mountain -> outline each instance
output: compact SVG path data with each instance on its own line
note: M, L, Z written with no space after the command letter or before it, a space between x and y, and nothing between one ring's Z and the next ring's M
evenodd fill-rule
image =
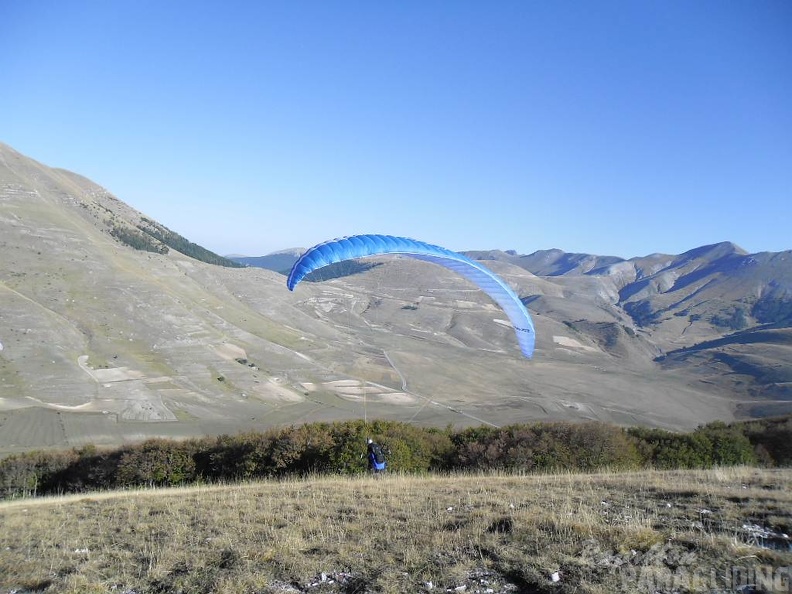
M300 248L293 248L291 249L281 250L266 255L254 257L246 256L228 256L229 259L246 266L252 266L272 270L278 272L288 273L288 272L304 250Z
M541 250L528 255L520 255L513 251L503 252L499 250L464 252L470 257L481 261L496 260L510 263L530 271L538 276L560 276L566 274L581 274L623 261L617 257L605 257L586 254L567 253L559 249Z
M505 315L487 296L459 276L431 264L403 258L375 258L287 291L283 274L253 266L234 268L226 260L175 234L82 176L41 164L0 143L0 455L33 448L115 444L157 436L176 437L226 433L310 421L397 419L427 426L505 424L548 419L594 419L626 425L689 428L705 422L792 412L791 252L748 254L731 243L703 246L680 255L655 254L629 260L550 250L524 256L511 252L471 252L513 286L534 315L538 347L533 361L522 358Z

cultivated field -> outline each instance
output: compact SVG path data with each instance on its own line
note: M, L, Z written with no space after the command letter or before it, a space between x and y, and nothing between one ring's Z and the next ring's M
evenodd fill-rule
M0 502L0 592L128 593L203 592L256 593L295 592L642 592L735 591L788 591L792 521L792 471L732 468L703 471L653 472L517 476L495 475L461 476L324 478L165 490L104 493Z

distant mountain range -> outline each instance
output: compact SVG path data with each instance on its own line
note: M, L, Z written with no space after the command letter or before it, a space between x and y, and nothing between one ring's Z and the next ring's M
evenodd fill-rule
M288 272L304 250L301 248L291 248L293 249L280 250L266 255L254 257L231 255L226 257L231 260L244 265L258 267L284 273Z
M286 290L284 275L301 251L294 248L256 258L218 256L167 229L82 176L41 164L0 143L0 454L34 448L118 443L153 436L187 437L318 420L392 418L430 426L512 423L543 419L595 420L681 429L716 419L731 420L792 412L792 252L749 254L729 242L703 246L678 255L654 254L629 260L548 249L527 255L495 250L466 252L506 279L526 304L537 326L537 350L533 361L522 359L506 317L492 301L462 278L431 264L393 257L379 258L302 283L293 293Z
M693 249L680 255L657 254L625 260L617 257L563 252L559 249L543 250L527 255L497 250L464 252L468 257L487 263L503 263L521 268L539 277L586 277L599 279L596 297L621 310L639 327L659 326L669 316L686 318L691 325L702 321L716 328L716 333L763 328L783 328L792 326L792 251L750 254L729 241ZM241 264L287 273L305 249L295 248L257 257L228 257Z

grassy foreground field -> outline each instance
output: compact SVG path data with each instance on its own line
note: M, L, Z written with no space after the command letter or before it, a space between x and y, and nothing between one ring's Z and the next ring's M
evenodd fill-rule
M0 592L124 593L128 594L220 592L236 593L315 592L625 592L790 591L792 512L792 470L740 468L692 471L541 475L403 476L307 479L234 485L103 493L0 502Z

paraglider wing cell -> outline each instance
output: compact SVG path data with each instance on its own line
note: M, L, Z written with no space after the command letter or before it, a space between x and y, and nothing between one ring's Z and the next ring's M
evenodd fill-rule
M357 235L324 242L309 249L294 263L287 280L287 286L291 291L310 272L337 262L369 256L387 254L399 254L440 265L468 279L489 295L504 311L514 327L518 343L523 354L528 358L532 358L535 342L534 326L529 313L514 291L499 277L483 265L460 254L438 246L403 237L383 235Z

